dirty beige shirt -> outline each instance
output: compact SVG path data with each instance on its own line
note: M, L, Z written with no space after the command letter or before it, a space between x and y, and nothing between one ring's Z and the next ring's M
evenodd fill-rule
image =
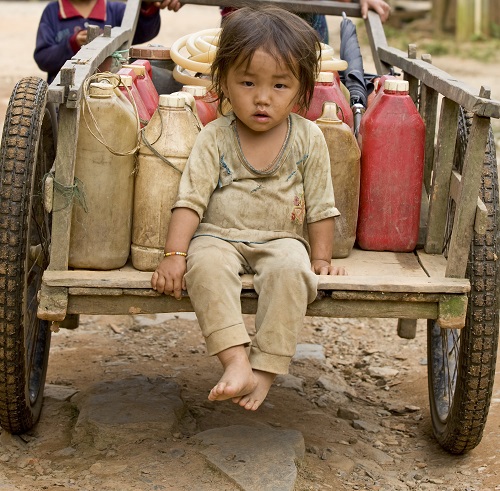
M279 238L297 238L307 246L305 224L340 215L335 205L328 150L322 133L317 125L295 114L290 115L288 137L272 168L267 172L255 170L245 159L234 128L234 115L230 114L207 125L198 136L182 176L177 200L173 206L190 208L198 214L201 222L193 237L208 235L228 240L252 243L260 243Z

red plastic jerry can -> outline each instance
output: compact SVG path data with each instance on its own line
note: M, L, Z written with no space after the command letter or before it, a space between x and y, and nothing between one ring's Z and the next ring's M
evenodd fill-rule
M367 110L362 119L358 139L361 150L360 203L358 216L357 243L363 249L379 251L410 252L415 248L418 240L421 196L423 175L425 139L425 125L412 100L408 93L408 82L403 80L385 80L384 91Z

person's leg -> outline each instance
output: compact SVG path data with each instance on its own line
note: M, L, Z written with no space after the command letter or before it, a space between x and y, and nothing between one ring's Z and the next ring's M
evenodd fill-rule
M278 239L263 245L249 246L251 252L245 251L245 255L255 273L254 286L259 298L255 322L257 331L252 343L249 357L257 382L256 388L250 393L234 400L247 409L256 410L265 398L277 374L288 373L289 362L295 353L298 335L302 326L307 307L316 297L318 278L311 270L309 257L303 244L293 239Z
M187 261L186 285L204 337L209 355L217 355L224 369L224 373L218 383L214 386L209 395L209 400L224 400L248 394L255 388L256 382L245 347L251 342L242 318L240 298L241 290L241 281L239 274L243 272L242 264L244 260L230 243L213 237L198 237L191 242L188 252Z

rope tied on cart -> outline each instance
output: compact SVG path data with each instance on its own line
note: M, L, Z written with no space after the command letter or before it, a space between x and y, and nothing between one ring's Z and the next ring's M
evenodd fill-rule
M127 49L123 50L118 50L112 53L111 57L116 60L120 63L122 64L126 64L128 61L128 56L129 50ZM122 56L122 54L125 54L126 52L127 56Z
M71 203L75 199L77 203L81 206L86 214L88 211L88 205L87 205L83 182L75 176L73 184L69 186L67 186L57 181L52 170L43 176L42 192L44 197L44 206L47 212L57 212L66 209ZM63 197L65 204L57 209L53 209L53 196L56 193Z
M111 154L118 156L128 156L136 153L140 145L140 140L139 135L140 131L140 119L137 106L132 96L129 88L124 84L132 104L137 125L137 135L135 145L134 147L128 150L121 151L113 148L108 145L92 111L88 102L90 84L96 81L108 83L115 89L121 84L121 78L119 75L109 72L103 72L101 73L97 73L89 77L85 82L83 89L83 94L82 115L88 130L96 140L100 142ZM88 113L96 131L95 133L90 126L87 117L87 113Z

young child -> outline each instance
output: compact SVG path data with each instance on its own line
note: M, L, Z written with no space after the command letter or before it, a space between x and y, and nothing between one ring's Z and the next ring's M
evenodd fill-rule
M87 26L92 25L98 25L102 29L105 25L120 26L125 12L126 4L118 1L94 0L58 0L47 5L43 12L38 29L34 57L37 64L42 71L48 72L48 83L50 84L66 61L72 57L87 41ZM161 22L159 13L159 9L167 8L176 11L181 7L180 0L163 0L153 3L143 4L138 21L133 43L137 44L146 42L152 39L158 34Z
M339 213L335 207L328 151L322 133L315 124L291 112L295 105L307 107L311 99L318 66L319 41L316 33L302 18L278 8L268 7L258 9L242 8L229 15L224 24L212 70L213 86L221 102L226 99L232 105L232 112L207 125L198 136L183 174L167 235L164 258L153 274L151 282L153 289L180 299L182 290L187 288L205 339L209 355L217 355L224 369L223 375L207 396L211 401L229 399L248 410L255 410L262 404L277 374L287 373L308 304L316 298L318 274L344 274L344 270L331 265L334 219ZM259 296L255 320L256 336L250 340L242 317L240 299L242 273L254 273L254 287Z

